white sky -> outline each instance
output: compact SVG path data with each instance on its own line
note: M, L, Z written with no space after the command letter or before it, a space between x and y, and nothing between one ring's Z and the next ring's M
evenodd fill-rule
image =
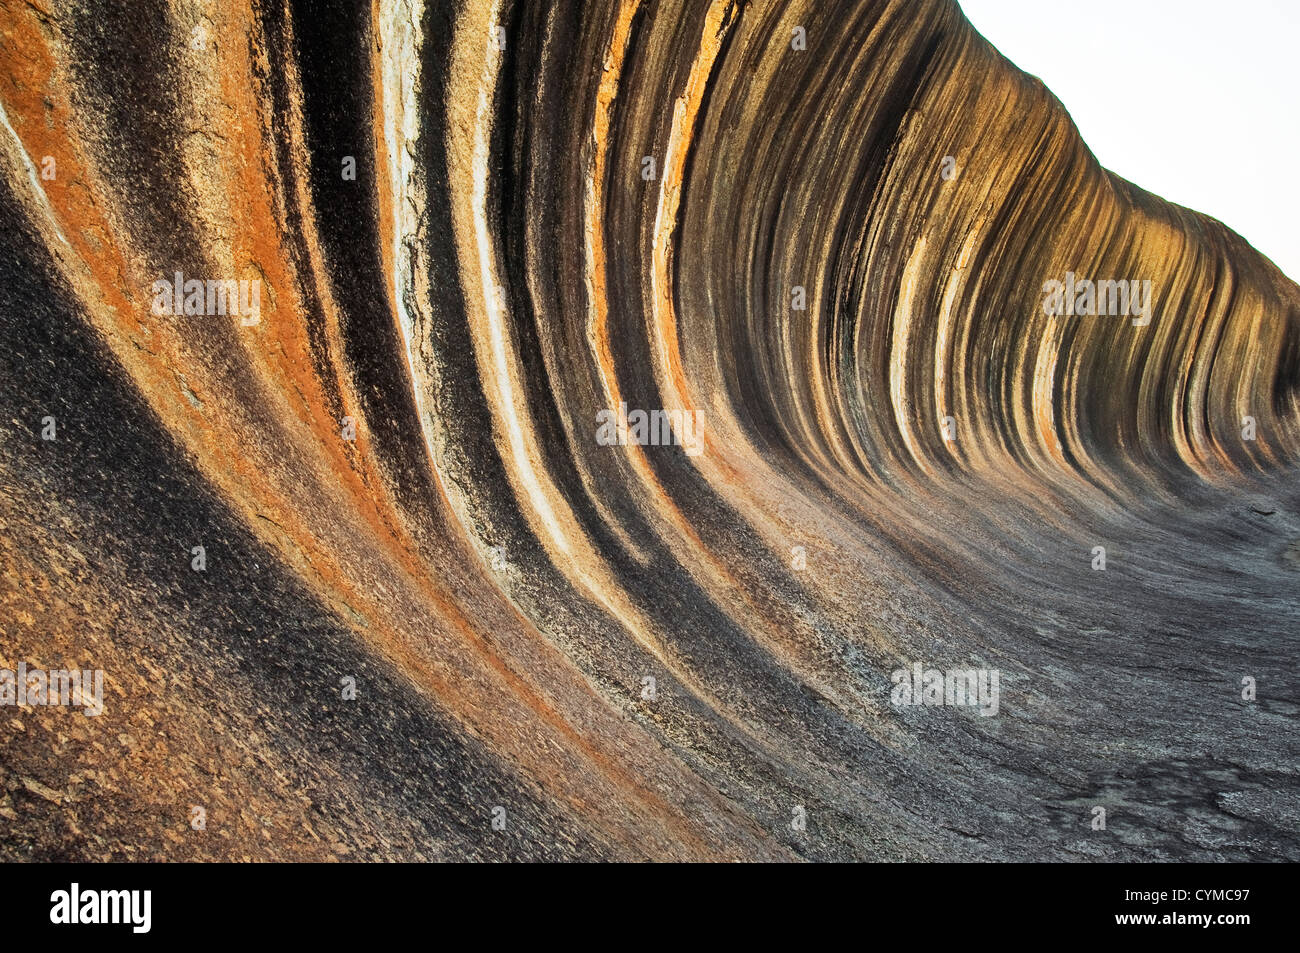
M1065 105L1101 165L1159 196L1220 219L1277 264L1292 280L1300 280L1300 0L957 0L976 29L1022 70L1039 77Z

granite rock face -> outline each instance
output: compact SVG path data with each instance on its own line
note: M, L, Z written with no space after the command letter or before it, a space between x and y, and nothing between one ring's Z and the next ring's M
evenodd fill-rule
M0 13L0 668L103 670L103 714L37 704L0 706L0 855L7 859L1300 859L1300 597L1300 289L1223 224L1166 202L1102 170L1052 93L999 56L949 0L623 0L322 3L305 0L27 0ZM978 704L927 692L927 671L974 670Z

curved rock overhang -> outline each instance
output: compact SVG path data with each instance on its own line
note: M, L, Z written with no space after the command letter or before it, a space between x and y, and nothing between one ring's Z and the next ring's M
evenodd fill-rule
M0 10L0 540L0 663L104 670L103 715L15 707L0 713L0 850L35 858L1297 859L1296 653L1300 534L1300 290L1232 230L1106 173L1049 90L1005 61L948 0L639 2L141 0L125 5L29 0ZM896 703L915 668L998 673L997 710ZM1111 811L1108 833L1089 825L1096 805Z

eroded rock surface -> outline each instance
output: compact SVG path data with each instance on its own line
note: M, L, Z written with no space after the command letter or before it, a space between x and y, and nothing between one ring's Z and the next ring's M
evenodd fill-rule
M0 706L0 854L9 859L1300 859L1296 653L1300 616L1300 289L1227 227L1105 173L1049 91L999 56L949 0L804 2L140 0L124 3L31 0L0 11L0 664L104 670L104 709ZM893 672L915 666L998 672L997 714L967 706L895 705ZM1127 310L1076 283L1137 281ZM1067 314L1043 307L1050 281L1072 285ZM673 425L643 434L636 413L659 410Z

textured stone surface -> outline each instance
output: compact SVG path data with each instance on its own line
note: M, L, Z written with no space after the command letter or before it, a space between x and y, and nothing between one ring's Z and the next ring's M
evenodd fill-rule
M8 859L1300 859L1296 652L1300 613L1300 290L1231 230L1105 173L1048 90L1001 58L949 0L371 3L28 0L0 13L0 664L104 669L106 712L0 707L0 855ZM915 663L1001 672L999 714L890 704L891 671ZM1152 321L1045 315L1042 284L1067 275L1151 281ZM260 281L260 318L153 313L154 280L185 277ZM703 446L600 446L596 414L620 406L699 411Z

